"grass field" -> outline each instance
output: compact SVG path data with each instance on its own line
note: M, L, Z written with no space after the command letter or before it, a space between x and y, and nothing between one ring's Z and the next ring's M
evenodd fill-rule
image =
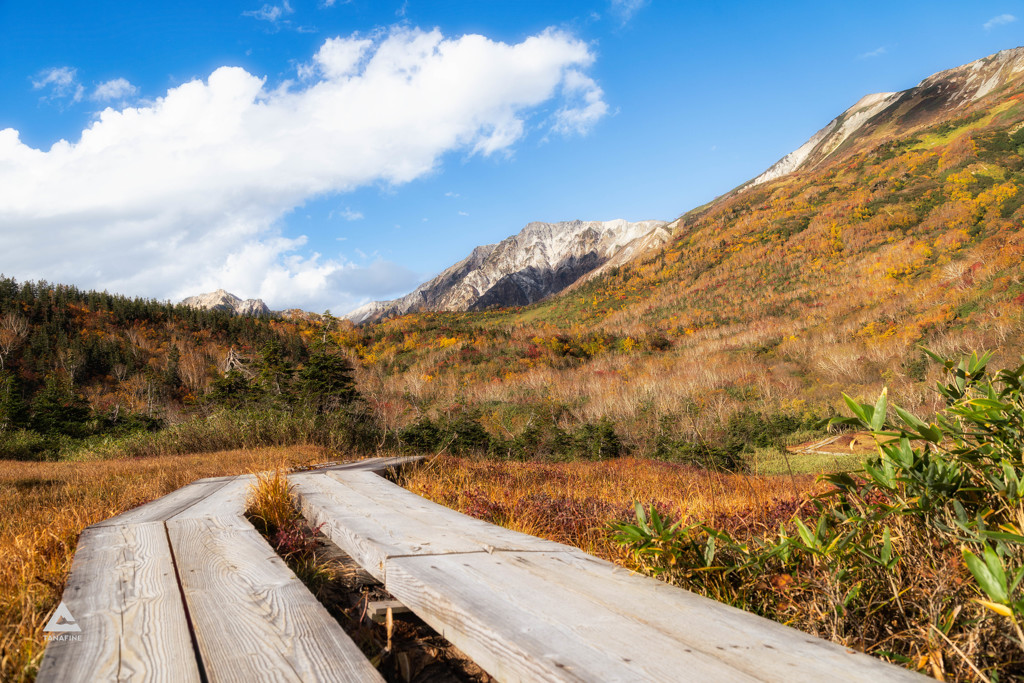
M25 462L0 460L0 681L31 681L42 657L42 628L59 601L70 567L79 534L86 526L159 497L202 477L229 475L322 462L332 459L328 450L314 447L254 449L153 458L122 459L87 462Z
M722 473L647 459L625 458L595 462L576 462L552 464L485 461L439 456L425 466L413 470L405 477L404 485L419 495L480 519L516 530L575 546L609 560L629 563L621 548L611 542L607 524L634 518L634 503L652 505L671 518L691 522L715 522L729 528L753 531L775 526L781 518L787 520L803 498L820 487L809 473L793 476L760 476Z

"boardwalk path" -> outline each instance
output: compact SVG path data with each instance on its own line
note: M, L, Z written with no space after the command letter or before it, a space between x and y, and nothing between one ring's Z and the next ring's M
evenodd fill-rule
M427 501L373 473L397 461L378 460L290 475L304 515L381 582L389 592L496 678L505 681L721 681L925 680L917 674L618 567L573 548L485 523ZM251 476L201 480L154 502L88 528L82 537L63 600L82 628L82 640L50 643L38 680L295 680L368 681L381 679L346 635L242 515Z

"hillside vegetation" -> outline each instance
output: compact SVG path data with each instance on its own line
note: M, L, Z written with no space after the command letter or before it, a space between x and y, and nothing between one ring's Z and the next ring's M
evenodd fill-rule
M1024 336L1024 285L1022 278L1024 197L1024 97L1020 80L970 106L912 124L871 129L822 166L728 195L677 220L673 242L571 292L530 307L470 314L422 313L339 333L339 342L359 357L361 388L385 423L401 426L427 418L447 424L470 417L498 440L496 452L517 454L506 442L520 437L536 442L541 454L557 454L559 439L588 426L611 425L623 449L637 455L704 459L743 421L768 434L795 430L838 409L841 391L866 398L886 386L901 405L927 416L940 406L932 387L938 371L926 363L922 345L948 357L974 349L994 349L996 366L1014 364Z

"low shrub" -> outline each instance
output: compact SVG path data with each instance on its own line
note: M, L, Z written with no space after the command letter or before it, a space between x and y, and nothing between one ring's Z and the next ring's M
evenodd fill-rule
M958 362L931 356L942 364L946 379L937 386L946 406L931 424L900 408L889 406L885 390L873 406L844 397L854 417L834 419L830 422L871 430L879 444L877 455L865 461L860 472L823 475L831 487L770 533L747 535L706 524L682 526L636 504L636 522L613 524L613 538L632 552L636 567L712 597L929 673L940 679L983 677L999 680L1024 676L1024 585L1024 487L1020 484L1024 468L1024 365L987 376L986 367L992 355L973 355Z

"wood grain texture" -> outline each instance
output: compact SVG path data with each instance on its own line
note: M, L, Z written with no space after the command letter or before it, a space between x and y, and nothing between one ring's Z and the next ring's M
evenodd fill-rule
M163 521L177 514L186 510L191 506L205 499L229 483L234 477L224 480L190 484L160 498L105 520L91 526L96 527L113 526L160 521Z
M368 471L334 471L325 473L300 473L289 478L299 499L302 512L313 525L323 524L323 532L378 580L385 580L385 561L388 557L455 553L492 552L496 550L553 551L575 552L573 548L492 525L428 501Z
M359 471L382 472L391 468L398 468L426 460L425 456L396 456L392 457L380 457L339 464L313 470L313 472L330 471Z
M167 521L186 519L217 519L219 526L229 526L247 530L253 528L244 516L249 497L251 496L256 479L256 475L241 475L221 484L214 492L192 504L174 515L168 517Z
M101 681L167 681L171 683L199 681L199 673L174 571L163 522L131 525L94 527L82 532L62 599L81 629L81 640L52 641L47 645L37 680L42 682Z
M388 561L386 589L497 679L505 681L706 681L829 681L924 680L920 675L651 579L634 575L601 561L571 554L498 552L481 554L394 558Z
M252 526L245 530L232 522L223 522L214 517L180 518L166 522L206 674L210 682L271 680L290 681L365 681L382 680L370 663L329 614Z

